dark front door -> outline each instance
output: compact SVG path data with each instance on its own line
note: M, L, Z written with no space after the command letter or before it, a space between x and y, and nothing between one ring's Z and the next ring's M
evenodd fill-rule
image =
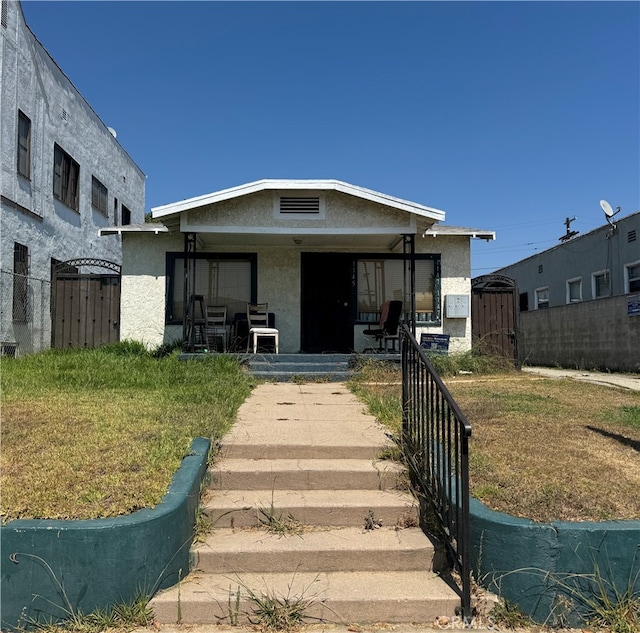
M330 253L301 253L301 299L302 303L301 318L301 351L308 353L316 353L331 352L348 353L353 350L353 335L355 290L353 268L353 258L350 254Z

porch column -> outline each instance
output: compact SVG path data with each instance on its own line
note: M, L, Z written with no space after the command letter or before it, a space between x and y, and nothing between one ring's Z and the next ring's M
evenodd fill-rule
M195 328L191 326L194 322L195 316L194 312L195 308L194 303L190 300L195 290L195 271L196 233L185 233L183 261L184 265L184 277L183 316L183 351L192 353L195 349Z
M410 328L413 335L416 336L415 313L416 315L415 292L415 234L405 234L402 236L403 242L404 280L404 288L405 306L407 297L409 298L409 310L405 309L405 321Z

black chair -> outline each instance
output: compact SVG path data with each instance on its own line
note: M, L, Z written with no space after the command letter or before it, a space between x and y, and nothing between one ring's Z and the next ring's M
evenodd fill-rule
M395 351L395 343L398 339L398 329L402 312L403 301L387 301L381 307L381 316L379 328L363 330L363 334L369 336L374 337L378 344L378 348L367 348L378 353L386 352L389 340L393 346L392 351Z

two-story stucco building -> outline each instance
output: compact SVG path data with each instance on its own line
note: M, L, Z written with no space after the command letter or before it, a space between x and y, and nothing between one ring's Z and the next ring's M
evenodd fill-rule
M97 231L105 226L144 222L145 176L116 139L115 132L106 126L26 25L20 1L2 0L0 32L0 138L1 142L0 171L0 266L1 272L0 337L6 354L34 352L50 346L52 337L51 304L52 269L57 263L80 259L86 262L105 260L119 265L121 259L121 241L119 237L100 238Z

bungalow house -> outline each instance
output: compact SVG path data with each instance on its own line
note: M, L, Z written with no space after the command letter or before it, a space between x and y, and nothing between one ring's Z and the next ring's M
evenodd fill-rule
M200 305L226 305L230 349L237 341L238 324L244 320L247 303L266 302L279 336L280 353L361 352L376 345L364 332L379 322L383 302L401 300L406 320L414 319L416 333L448 334L451 350L467 350L471 347L470 298L470 238L495 239L494 232L441 225L445 215L443 211L336 180L261 180L151 209L154 223L101 229L101 235L121 234L123 247L121 322L121 338L139 340L151 347L185 338L184 314L199 316ZM246 350L244 342L235 349Z

